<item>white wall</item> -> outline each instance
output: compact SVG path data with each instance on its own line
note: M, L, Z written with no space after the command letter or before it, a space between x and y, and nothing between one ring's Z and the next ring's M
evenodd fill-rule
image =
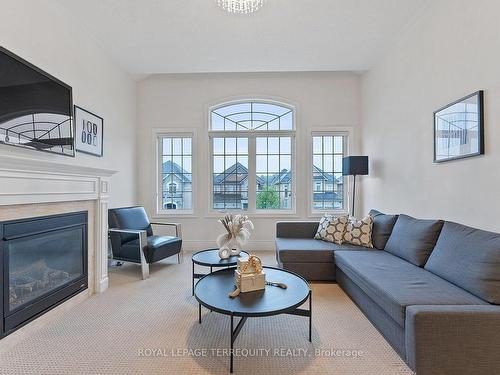
M177 128L196 129L198 139L196 168L197 178L195 199L196 209L194 218L164 218L168 221L178 221L183 223L183 232L186 248L192 250L214 245L216 236L224 230L215 216L208 214L208 197L209 183L208 158L209 152L207 131L208 107L227 100L239 98L274 98L297 106L296 118L297 122L297 170L295 175L300 177L297 182L297 215L289 218L295 220L304 219L313 220L308 214L307 187L309 183L307 172L307 166L311 158L308 154L308 144L310 137L310 129L321 127L352 127L357 131L360 121L361 106L359 77L353 74L343 73L260 73L256 74L209 74L187 75L163 75L151 76L138 84L138 126L139 152L138 157L139 201L152 215L153 211L154 178L155 166L152 138L152 128ZM286 220L287 217L253 218L256 228L250 246L251 250L274 250L275 224L276 220Z
M363 76L362 85L363 109L363 127L362 142L363 152L371 157L371 175L363 179L362 190L365 210L373 207L390 212L404 212L418 217L443 218L494 231L500 231L498 216L500 209L500 101L500 3L496 0L471 1L467 0L443 1L434 1L426 12L403 35L392 51L371 71ZM478 89L485 89L485 156L433 165L433 111Z
M106 57L105 52L86 36L85 30L81 28L83 20L62 10L57 4L48 0L0 0L0 45L72 86L74 103L104 117L104 157L100 158L79 153L73 158L0 145L0 155L17 155L39 159L46 159L61 163L65 163L117 170L118 172L111 180L111 206L130 205L136 201L135 161L136 84L134 80Z

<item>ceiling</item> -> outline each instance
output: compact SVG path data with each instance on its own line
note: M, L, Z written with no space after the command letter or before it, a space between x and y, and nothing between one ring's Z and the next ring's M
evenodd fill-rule
M268 0L266 5L256 13L245 15L229 14L218 7L215 0L56 0L64 8L76 17L75 21L119 64L130 73L140 75L162 73L245 72L294 71L362 71L370 69L394 41L395 36L412 23L428 4L430 0Z

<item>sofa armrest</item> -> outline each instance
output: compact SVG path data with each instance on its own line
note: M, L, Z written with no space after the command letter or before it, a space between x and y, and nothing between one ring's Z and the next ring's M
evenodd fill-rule
M407 362L418 375L445 375L450 374L473 375L500 373L500 358L498 354L500 350L500 306L490 305L440 305L424 306L407 306L406 315L405 342Z
M111 228L109 228L108 231L110 232L117 233L136 234L139 236L142 234L146 234L146 230L127 229Z
M293 222L276 222L276 237L287 238L314 238L319 224L318 222L302 222L297 221Z
M138 250L142 271L142 277L145 281L149 276L149 267L147 261L146 262L145 248L147 245L147 231L145 230L123 229L115 228L109 228L108 231L110 233L118 233L137 234L139 242Z
M176 237L182 238L182 234L181 225L180 223L168 223L154 222L149 223L152 225L156 225L171 226L175 228Z

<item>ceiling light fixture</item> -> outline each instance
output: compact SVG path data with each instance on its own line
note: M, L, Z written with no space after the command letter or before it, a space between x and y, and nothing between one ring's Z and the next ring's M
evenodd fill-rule
M264 4L266 0L217 0L218 5L225 10L231 13L245 14L254 12L261 8Z

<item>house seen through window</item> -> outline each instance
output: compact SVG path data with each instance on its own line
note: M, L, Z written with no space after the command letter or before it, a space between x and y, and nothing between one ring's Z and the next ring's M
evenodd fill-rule
M344 178L342 174L342 159L345 154L347 136L340 133L326 133L324 134L313 135L313 144L312 151L313 155L312 178L313 190L312 209L318 211L327 210L344 209L345 196L344 187Z
M161 136L159 144L161 155L161 197L160 204L162 210L192 210L192 197L193 193L192 182L192 137Z
M251 213L293 213L295 209L295 185L294 174L295 143L294 108L283 104L274 102L252 101L245 101L218 106L210 111L209 147L210 155L209 204L212 211L235 211L242 210ZM163 133L158 136L159 165L158 206L160 211L181 213L193 213L193 133ZM347 153L347 133L339 131L312 132L312 155L309 188L311 205L310 209L314 214L332 210L346 210L346 191L342 174L342 159Z

